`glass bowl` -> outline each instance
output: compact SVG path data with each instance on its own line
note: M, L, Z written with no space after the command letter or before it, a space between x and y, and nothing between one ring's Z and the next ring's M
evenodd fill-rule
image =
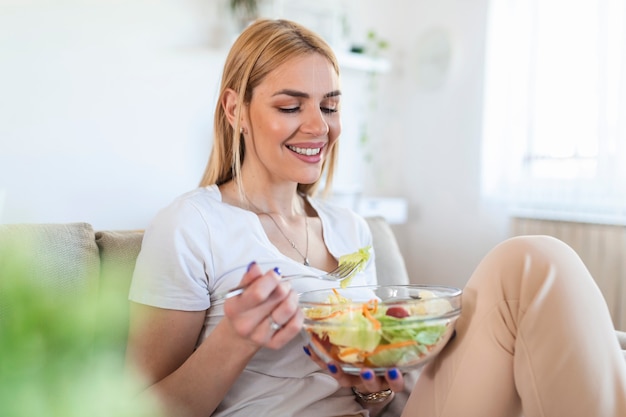
M316 354L325 361L337 363L347 374L358 374L362 367L370 368L378 375L384 374L387 369L395 367L402 371L418 368L436 356L450 339L454 331L455 323L461 312L461 290L453 287L424 285L376 285L306 291L300 295L299 303L305 316L302 333Z

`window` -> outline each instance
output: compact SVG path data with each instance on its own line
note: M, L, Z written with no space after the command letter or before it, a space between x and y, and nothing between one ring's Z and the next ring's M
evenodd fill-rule
M513 211L534 217L544 217L595 222L626 223L626 0L491 0L488 26L485 95L483 166L483 189L485 196L506 201Z

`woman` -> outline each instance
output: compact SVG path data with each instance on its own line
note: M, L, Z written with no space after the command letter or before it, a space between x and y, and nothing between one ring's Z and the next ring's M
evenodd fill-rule
M338 257L371 244L371 235L363 218L314 196L321 182L330 187L341 128L339 116L341 96L338 65L332 50L318 36L293 22L261 20L248 27L235 42L226 60L216 113L213 149L200 187L181 196L160 212L146 231L130 291L131 317L128 352L129 363L146 377L148 393L156 393L172 416L342 416L377 415L404 388L404 377L394 368L381 378L364 368L359 376L345 375L334 363L323 363L310 352L299 335L303 317L297 306L297 292L330 285L319 280L280 281L281 273L320 273L336 268ZM569 383L572 378L562 373L571 369L582 376L604 377L613 402L602 402L611 411L624 409L625 370L603 301L581 262L563 243L547 238L526 238L507 241L488 255L468 284L456 339L445 349L439 360L425 369L403 413L408 416L509 416L523 405L527 415L609 415L593 404L581 408L588 414L546 413L546 403L561 406L536 389L567 395L571 390L551 387L556 381ZM353 281L354 285L376 282L374 259ZM239 285L246 287L241 295L212 303L211 296ZM586 321L589 315L598 321L589 329L569 325ZM527 367L536 360L546 368ZM557 344L541 346L560 337Z
M316 35L295 24L282 21L261 21L248 28L236 41L227 58L215 116L214 147L200 188L183 196L162 211L146 232L131 289L133 317L147 318L131 328L129 352L132 361L144 374L169 407L182 407L192 415L360 415L363 407L354 401L352 386L364 393L402 387L402 376L394 370L388 381L365 374L364 379L337 374L336 380L305 355L299 333L303 318L297 307L297 296L288 283L280 283L280 274L329 271L336 267L338 257L371 244L371 236L364 220L349 211L310 197L327 171L326 182L330 185L341 126L339 117L340 99L339 71L333 51ZM211 303L210 296L241 284L247 285L243 294L223 302ZM364 273L354 278L354 283L375 283L373 261ZM321 281L304 279L292 284L299 291L320 286Z

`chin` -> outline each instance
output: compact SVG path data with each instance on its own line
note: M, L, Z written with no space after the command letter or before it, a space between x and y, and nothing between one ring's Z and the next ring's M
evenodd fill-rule
M303 178L301 178L297 183L309 185L314 183L320 180L321 176L322 175L318 175L314 176L310 176Z

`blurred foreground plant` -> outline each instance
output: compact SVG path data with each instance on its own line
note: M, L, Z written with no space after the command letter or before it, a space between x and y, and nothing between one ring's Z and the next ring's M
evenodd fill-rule
M156 417L161 415L153 399L139 399L135 397L141 383L137 375L124 375L119 347L107 342L98 325L99 318L107 318L106 331L117 326L125 326L118 314L109 314L116 304L107 294L98 294L88 289L74 293L42 285L39 279L29 273L28 263L34 261L18 250L8 253L5 246L0 254L0 417L56 416L61 417L144 417Z

